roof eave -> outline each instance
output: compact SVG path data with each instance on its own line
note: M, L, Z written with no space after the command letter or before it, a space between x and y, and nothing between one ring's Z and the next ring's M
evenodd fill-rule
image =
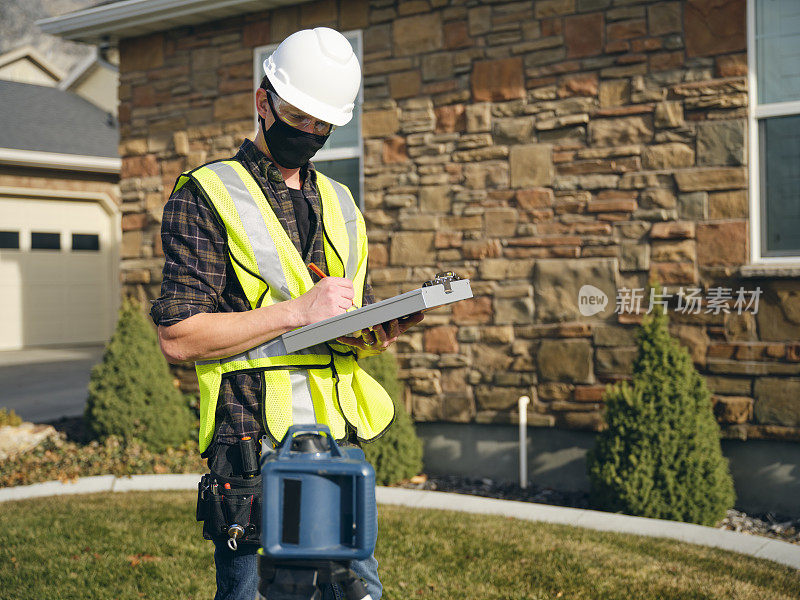
M197 24L220 18L273 9L281 6L304 3L309 0L123 0L115 3L93 7L59 16L40 20L36 22L43 32L70 40L96 44L106 40L114 42L127 37L134 37L187 25Z
M0 165L4 165L87 172L119 174L121 167L121 158L80 155L24 150L9 148L0 148Z

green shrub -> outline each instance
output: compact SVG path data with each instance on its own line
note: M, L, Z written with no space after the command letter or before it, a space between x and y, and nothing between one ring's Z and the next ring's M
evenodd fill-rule
M99 438L115 435L127 441L139 440L155 453L179 445L191 437L194 423L190 410L181 393L175 386L166 361L161 353L154 329L136 301L126 300L120 310L117 327L105 350L102 362L94 367L91 374L85 418L89 429Z
M19 425L22 423L22 419L17 415L13 409L0 408L0 426L10 426L14 427Z
M397 376L397 364L394 355L387 351L378 355L359 360L359 364L383 386L392 398L395 406L395 419L388 431L376 441L364 444L364 450L367 460L373 465L376 475L376 482L380 485L389 485L411 477L419 473L422 468L422 443L416 434L413 423L401 400L402 388Z
M638 336L638 355L635 361L632 385L625 382L608 388L604 396L607 428L598 435L594 449L588 455L588 472L591 486L590 497L596 508L641 516L712 525L723 518L736 499L727 461L721 453L718 426L713 416L710 395L703 378L695 370L687 350L669 335L667 316L656 310L653 315L645 318Z

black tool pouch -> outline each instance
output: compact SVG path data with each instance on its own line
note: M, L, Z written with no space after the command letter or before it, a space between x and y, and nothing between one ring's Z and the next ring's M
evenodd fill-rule
M228 542L228 546L234 551L239 544L259 544L262 500L261 476L245 479L233 477L223 477L213 473L203 475L198 486L198 497L196 519L203 522L203 538L217 542Z

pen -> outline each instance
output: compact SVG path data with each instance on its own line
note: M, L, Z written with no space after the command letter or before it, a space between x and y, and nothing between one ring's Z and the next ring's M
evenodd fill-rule
M308 269L321 278L326 278L327 276L322 270L313 263L308 264Z

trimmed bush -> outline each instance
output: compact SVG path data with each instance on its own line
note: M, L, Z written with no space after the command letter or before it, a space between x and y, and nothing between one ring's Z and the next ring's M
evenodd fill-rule
M124 300L115 332L106 347L102 361L92 369L85 417L89 430L101 439L114 435L128 441L137 440L156 453L179 445L191 437L194 423L190 410L180 391L173 384L173 378L160 349L154 329L143 313L139 304L131 300Z
M0 408L0 426L17 426L21 424L22 420L16 413L13 409Z
M668 318L657 310L653 315L645 318L638 336L639 353L635 361L632 385L624 382L607 389L604 396L607 428L598 435L594 449L588 455L588 472L591 486L590 497L596 508L640 516L713 525L721 519L736 500L727 461L721 453L718 426L713 415L709 392L703 378L696 372L688 352L668 333Z
M373 465L376 475L376 482L380 485L389 485L414 476L422 470L422 443L416 434L413 422L400 399L402 388L397 376L397 363L394 355L388 352L383 353L359 360L359 364L384 387L393 400L395 407L395 419L388 431L376 441L364 444L364 450L367 460Z

